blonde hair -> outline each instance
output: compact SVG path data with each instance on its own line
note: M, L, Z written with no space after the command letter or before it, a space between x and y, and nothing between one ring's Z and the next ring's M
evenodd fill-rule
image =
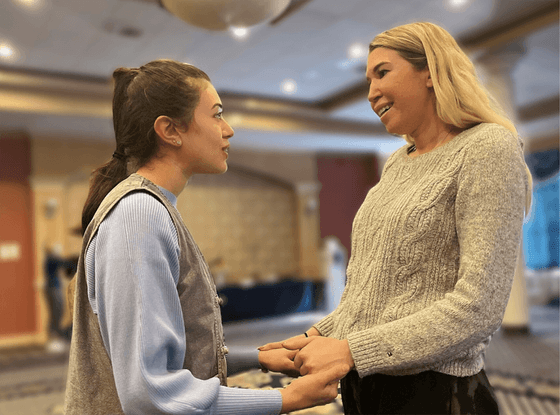
M517 137L517 130L499 105L484 87L477 77L473 63L461 49L453 37L444 29L434 24L426 22L415 22L390 29L377 35L370 44L369 51L382 47L394 50L417 70L422 70L428 67L433 84L436 101L436 109L438 116L444 123L452 125L461 129L466 129L481 123L497 123L510 131ZM526 216L530 208L531 203L532 181L530 172L525 164L529 183L526 200ZM414 141L410 136L404 135L405 140L413 145Z

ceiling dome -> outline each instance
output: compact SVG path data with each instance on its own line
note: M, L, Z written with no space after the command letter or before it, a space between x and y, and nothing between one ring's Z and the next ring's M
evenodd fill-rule
M291 0L161 0L162 5L170 12L186 22L192 25L206 29L220 31L227 30L232 27L248 27L271 20L279 15L286 9Z

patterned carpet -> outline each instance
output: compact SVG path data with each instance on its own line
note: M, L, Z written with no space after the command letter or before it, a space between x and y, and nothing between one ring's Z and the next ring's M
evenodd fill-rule
M529 335L510 336L499 333L494 337L486 354L486 373L495 390L500 407L501 415L560 415L559 401L560 397L559 379L560 369L557 331L550 331L548 337ZM0 415L62 415L67 363L67 353L47 353L42 348L32 348L0 353ZM235 387L259 389L282 388L293 379L279 374L264 373L255 368L228 377L229 386ZM343 414L342 403L340 396L330 405L293 412L299 415L334 415ZM559 324L555 313L554 328Z

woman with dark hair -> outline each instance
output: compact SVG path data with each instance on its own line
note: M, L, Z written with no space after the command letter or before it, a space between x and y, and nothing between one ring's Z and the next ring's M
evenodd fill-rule
M301 336L260 347L262 355L283 347L288 351L299 351L293 362L302 374L318 373L338 362L352 369L341 383L345 414L497 414L498 407L484 370L483 356L493 334L500 326L509 295L519 252L523 217L530 207L531 177L523 157L522 144L513 125L501 112L480 84L472 63L447 31L432 23L413 23L393 28L376 36L370 45L366 75L371 106L389 133L402 136L408 142L387 159L379 183L370 190L353 223L351 256L347 270L347 284L338 308ZM276 367L286 364L287 370L293 370L289 355L276 354Z
M113 119L116 141L116 149L111 160L94 172L82 216L83 242L75 283L73 331L66 394L66 414L278 414L332 401L337 395L338 380L348 369L343 367L298 379L283 390L251 390L226 388L226 347L224 343L219 300L208 266L176 209L177 198L193 174L223 174L227 169L229 141L234 132L223 117L221 100L206 74L193 66L169 60L157 60L138 68L119 68L114 73Z

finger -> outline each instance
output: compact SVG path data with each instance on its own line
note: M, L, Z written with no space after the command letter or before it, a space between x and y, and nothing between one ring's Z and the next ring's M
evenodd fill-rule
M312 341L315 340L311 337L307 338L308 337L296 337L282 342L282 346L287 349L292 350L298 350L304 347Z
M287 356L289 360L294 361L295 358L298 352L297 350L289 350Z
M313 376L317 376L317 380L322 383L325 387L336 384L349 372L350 368L347 364L337 364L320 371L313 374Z
M317 374L323 376L322 380L327 384L332 384L337 383L350 371L350 367L346 364L337 364Z
M301 372L301 368L303 364L303 360L299 353L296 352L296 354L293 360L294 364L295 367L299 370L302 375L304 375L305 374Z
M269 343L259 347L258 346L258 350L262 351L266 351L276 349L282 348L282 342L272 342L274 343Z

